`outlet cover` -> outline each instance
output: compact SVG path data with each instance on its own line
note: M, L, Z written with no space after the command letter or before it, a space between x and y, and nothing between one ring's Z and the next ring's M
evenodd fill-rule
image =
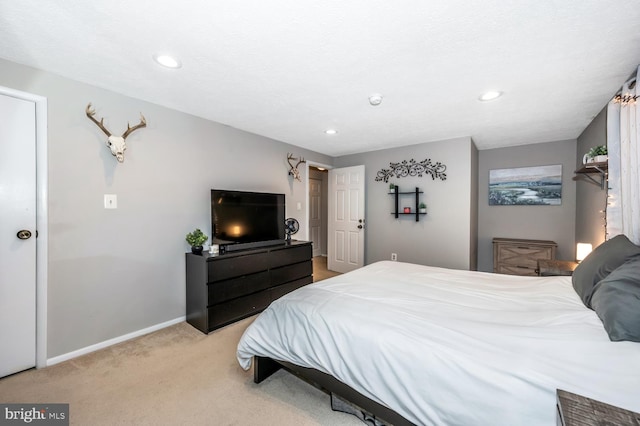
M117 209L117 195L115 194L104 194L104 208L107 209Z

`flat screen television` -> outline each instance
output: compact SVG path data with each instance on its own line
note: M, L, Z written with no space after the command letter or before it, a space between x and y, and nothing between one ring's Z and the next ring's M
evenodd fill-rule
M239 250L285 243L285 194L211 189L212 242L219 245L221 252Z

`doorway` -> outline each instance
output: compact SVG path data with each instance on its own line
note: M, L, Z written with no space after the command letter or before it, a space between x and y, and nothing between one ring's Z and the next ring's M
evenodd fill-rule
M13 318L10 322L4 319L0 325L5 327L2 332L10 336L19 335L18 340L26 351L16 352L17 357L7 356L5 361L13 366L0 366L3 375L12 373L17 368L45 367L47 362L46 344L47 340L47 241L48 237L47 212L47 101L44 97L0 86L0 96L3 100L4 110L3 115L28 117L27 120L8 121L10 125L15 124L10 131L5 132L0 142L5 153L9 152L6 148L8 143L20 140L22 144L12 147L20 153L24 147L27 156L19 158L22 168L8 170L8 186L3 203L9 205L18 199L29 199L30 207L26 209L24 220L18 214L14 224L7 226L7 230L3 234L2 249L9 253L18 257L24 270L23 275L20 268L3 268L3 272L10 277L9 283L22 283L26 279L30 286L27 309L31 318L31 331L25 329L27 336L22 336L22 329L16 335L18 318ZM12 294L17 288L8 286L2 289ZM24 108L29 111L26 115L18 112ZM23 180L21 171L23 167L27 178ZM26 135L23 139L17 135Z
M315 166L309 166L308 182L309 180L308 190L309 222L308 220L309 239L313 244L313 257L323 256L327 257L327 204L328 172L326 168Z

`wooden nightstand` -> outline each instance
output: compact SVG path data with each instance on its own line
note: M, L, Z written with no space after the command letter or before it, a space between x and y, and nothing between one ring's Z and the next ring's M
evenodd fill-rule
M557 244L552 241L503 238L493 238L493 253L494 273L535 276L537 275L537 261L555 259L555 255Z
M570 261L556 260L548 260L540 259L537 263L537 272L539 276L571 276L576 267L579 266L577 262Z
M621 425L640 426L640 414L604 403L572 393L557 389L557 426L589 426L612 425Z

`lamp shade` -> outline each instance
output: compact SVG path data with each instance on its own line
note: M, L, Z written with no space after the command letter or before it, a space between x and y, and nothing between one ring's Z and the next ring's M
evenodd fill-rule
M592 244L588 243L577 243L576 252L576 260L579 262L585 259L588 254L592 251Z

